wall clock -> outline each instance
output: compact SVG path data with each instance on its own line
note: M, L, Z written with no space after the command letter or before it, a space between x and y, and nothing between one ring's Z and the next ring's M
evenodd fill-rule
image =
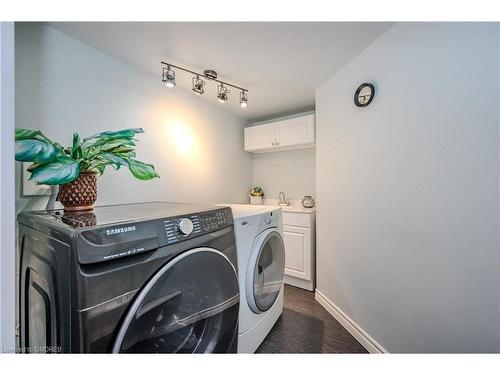
M359 86L354 95L354 102L356 106L361 107L365 107L369 105L372 101L374 97L375 93L375 89L373 84L369 83L364 83Z

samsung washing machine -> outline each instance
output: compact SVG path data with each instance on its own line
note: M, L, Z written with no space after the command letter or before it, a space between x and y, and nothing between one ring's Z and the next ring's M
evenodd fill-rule
M233 214L237 247L240 290L240 302L238 348L239 353L254 353L269 333L283 311L283 285L285 258L285 251L283 237L282 209L272 206L230 205Z
M133 353L233 353L237 351L239 303L239 289L237 271L237 258L232 214L229 208L199 206L159 202L151 203L96 207L92 212L68 214L58 210L20 213L18 217L20 246L19 313L20 343L22 352L56 352L79 353L116 352Z

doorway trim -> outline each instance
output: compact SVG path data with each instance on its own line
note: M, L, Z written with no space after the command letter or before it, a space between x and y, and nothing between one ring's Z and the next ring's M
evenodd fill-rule
M13 352L15 348L15 166L14 153L15 105L14 97L15 91L15 68L14 64L15 58L14 22L0 22L0 149L0 352Z

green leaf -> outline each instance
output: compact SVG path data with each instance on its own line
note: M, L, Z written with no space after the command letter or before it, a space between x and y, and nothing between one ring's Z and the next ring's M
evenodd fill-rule
M133 138L136 134L140 133L144 133L144 130L141 128L128 128L130 129L125 129L117 131L110 131L102 132L99 137L105 137L109 139L124 138Z
M59 151L57 152L63 153L64 151L63 147L58 143L53 141L44 135L41 131L37 130L23 129L19 128L15 130L15 141L22 140L27 140L29 139L41 141L52 145Z
M17 161L28 162L35 162L40 164L50 162L56 159L58 152L57 148L51 144L39 140L29 139L25 139L23 140L17 140L15 143L16 150L15 151L15 158Z
M103 152L112 152L124 150L133 150L135 146L134 140L121 138L119 139L108 140L106 139L100 139L96 142L89 145L82 145L82 155L83 159L87 160L91 160L99 156Z
M54 185L59 185L68 183L76 179L79 174L79 162L69 159L59 159L58 161L38 166L32 172L30 180L41 184Z
M110 164L110 162L102 159L97 158L90 161L85 162L81 162L79 167L81 172L82 171L92 171L99 172L104 171L104 168L100 168L106 166Z
M106 160L117 170L122 166L129 166L129 161L128 161L124 158L112 153L103 153L99 155L100 157Z
M27 169L27 171L31 173L33 170L39 166L40 166L40 164L34 163L32 163Z
M106 165L98 165L94 168L92 169L97 171L102 175L104 173Z
M107 162L92 163L86 170L86 171L93 172L97 172L101 174L101 175L104 173L105 169L105 167L110 163L106 161Z
M82 157L82 152L80 138L78 134L79 133L73 133L73 139L71 151L71 157L74 159L78 159Z
M136 152L131 150L132 151L128 151L124 152L120 151L119 152L115 150L113 153L121 157L126 159L135 158L136 156Z
M92 139L99 138L105 138L109 140L113 139L122 138L127 138L131 139L132 138L138 133L144 133L143 129L141 128L132 128L128 129L125 129L117 131L109 131L98 133L84 139L84 143Z
M52 144L62 152L64 152L64 148L58 143L56 142L52 142Z
M20 129L15 129L15 140L35 139L39 139L39 137L43 137L43 135L40 130Z
M110 139L112 140L103 139L102 145L99 146L99 149L105 152L113 150L119 148L130 148L135 146L136 144L133 140L124 138L120 138L118 139Z
M132 174L137 178L141 180L148 180L156 177L160 177L155 170L153 165L147 164L141 162L136 160L130 159L129 161L128 159L129 168Z

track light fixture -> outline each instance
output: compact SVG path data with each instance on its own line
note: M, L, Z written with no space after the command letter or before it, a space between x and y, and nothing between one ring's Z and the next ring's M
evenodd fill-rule
M230 91L226 86L232 87L236 89L240 90L240 106L243 108L247 107L248 103L247 89L222 81L217 79L217 72L213 70L205 70L203 74L162 61L161 64L165 66L162 67L162 82L168 87L173 87L176 85L175 78L175 73L172 67L194 75L192 79L192 90L198 95L204 95L204 87L206 83L200 76L204 77L210 81L214 81L221 84L217 86L217 97L220 103L225 103L228 99L228 95Z
M246 108L248 104L248 98L245 90L242 90L240 93L240 105L242 108Z
M167 65L167 68L163 67L162 74L162 81L166 86L171 88L175 86L176 85L175 80L175 73L172 69L171 71L170 65Z
M224 83L220 83L222 84L218 86L217 95L217 97L220 103L224 103L227 101L228 97L228 94L231 92L225 86L224 88Z
M196 77L193 77L192 80L192 90L198 95L202 95L204 92L204 87L205 83L201 78L200 80L199 75L196 75Z

